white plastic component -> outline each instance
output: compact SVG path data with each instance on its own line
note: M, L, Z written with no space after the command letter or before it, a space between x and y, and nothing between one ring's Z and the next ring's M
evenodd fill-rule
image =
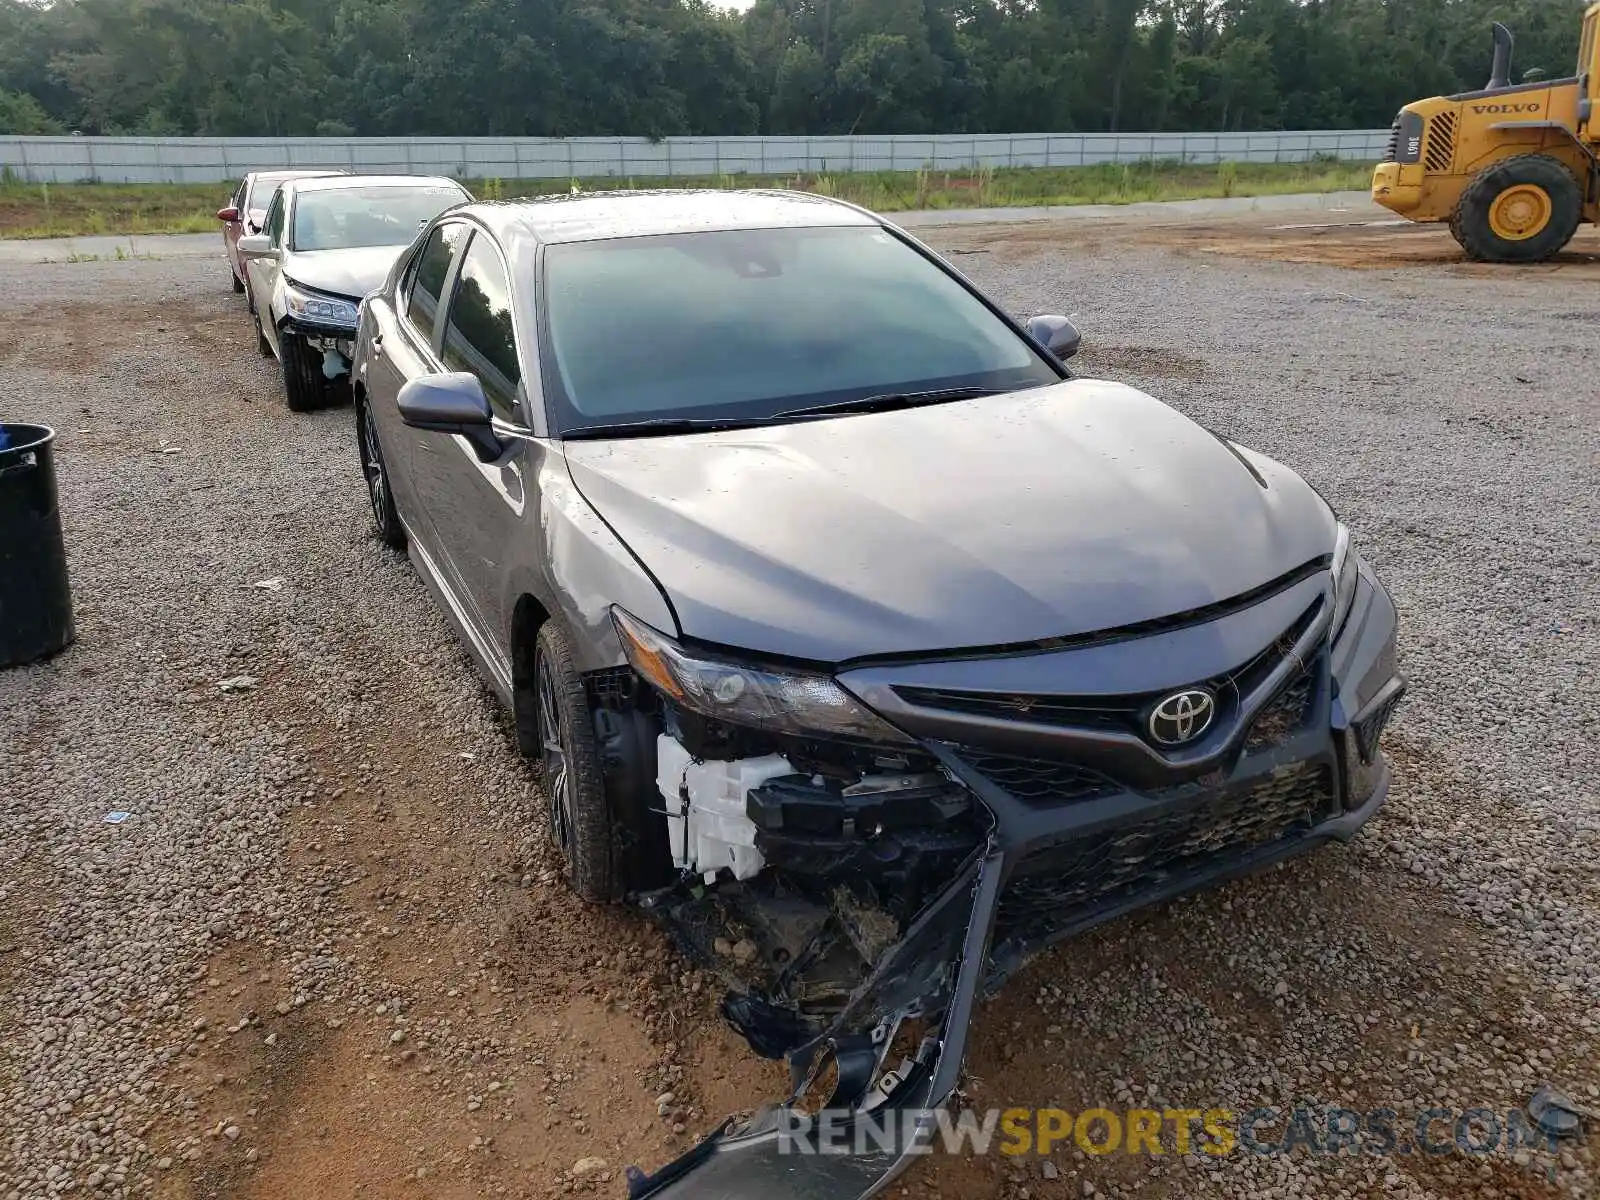
M696 762L678 741L664 733L658 739L658 783L668 815L669 842L675 865L700 872L708 884L714 882L720 869L728 868L736 880L749 879L761 871L765 861L755 845L756 827L746 815L746 793L773 778L795 773L787 758L775 755L729 761Z

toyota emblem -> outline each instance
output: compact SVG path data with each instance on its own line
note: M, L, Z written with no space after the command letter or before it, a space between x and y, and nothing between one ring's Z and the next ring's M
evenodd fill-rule
M1206 733L1215 719L1217 707L1213 694L1203 689L1188 689L1168 696L1155 705L1147 720L1148 733L1154 742L1163 747L1180 747L1196 741Z

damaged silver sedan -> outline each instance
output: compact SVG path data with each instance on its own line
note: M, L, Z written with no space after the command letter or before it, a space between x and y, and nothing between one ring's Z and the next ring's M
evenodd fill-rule
M655 1175L631 1174L634 1197L857 1197L876 1193L923 1148L957 1085L973 1005L1044 946L1121 914L1353 835L1385 799L1389 777L1379 738L1400 696L1393 604L1326 503L1290 469L1213 434L1138 390L1069 373L1079 334L1059 315L1017 323L907 234L855 206L791 193L669 192L581 196L453 209L432 223L364 306L353 363L359 448L379 537L409 554L514 716L521 749L539 764L568 883L587 900L638 904L728 984L721 1010L758 1054L788 1062L794 1093L752 1118L730 1122Z

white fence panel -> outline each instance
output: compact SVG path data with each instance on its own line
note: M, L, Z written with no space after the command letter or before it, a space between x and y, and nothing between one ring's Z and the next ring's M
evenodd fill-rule
M1323 156L1374 162L1385 152L1387 129L1231 133L1009 134L687 137L658 140L620 137L546 138L156 138L0 137L0 172L27 182L223 182L250 170L283 167L343 168L366 173L416 173L502 179L625 178L690 178L726 175L803 175L885 170L968 170L981 167L1075 166L1160 159L1207 163L1223 161L1296 162Z

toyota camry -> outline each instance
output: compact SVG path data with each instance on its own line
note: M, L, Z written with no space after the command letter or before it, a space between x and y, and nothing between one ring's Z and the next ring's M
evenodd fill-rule
M378 537L408 553L512 715L522 750L541 770L546 822L571 887L586 900L640 905L728 985L721 1009L757 1053L789 1062L796 1092L756 1117L724 1126L686 1158L632 1182L634 1196L856 1196L876 1190L906 1162L956 1085L975 999L1052 942L1138 908L1354 835L1385 799L1389 775L1379 738L1400 695L1394 607L1337 515L1297 474L1130 387L1073 375L1079 332L1061 315L1015 320L906 232L855 206L787 192L638 192L461 207L432 221L364 307L353 361L358 444ZM812 1159L797 1173L786 1148L867 1122L889 1123L850 1154Z

